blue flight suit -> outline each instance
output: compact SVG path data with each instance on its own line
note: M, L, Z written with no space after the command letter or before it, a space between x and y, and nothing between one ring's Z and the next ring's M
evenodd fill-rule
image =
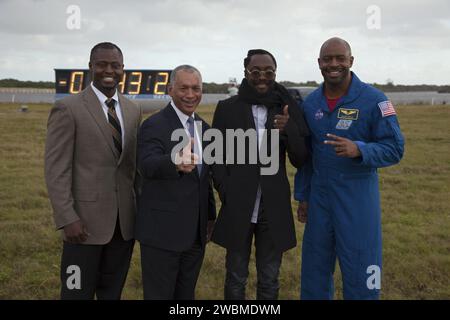
M352 80L347 94L339 100L334 111L330 112L323 91L323 84L307 97L303 105L305 117L311 132L310 146L312 150L312 158L295 176L294 196L297 201L308 201L308 216L303 239L302 256L301 299L332 299L334 294L333 276L337 254L342 274L344 299L379 299L382 257L381 214L377 169L398 163L403 156L404 141L394 109L384 94L373 87L360 81L352 71ZM337 156L333 146L324 144L324 140L333 140L325 136L329 133L355 141L361 153L361 157L351 158Z

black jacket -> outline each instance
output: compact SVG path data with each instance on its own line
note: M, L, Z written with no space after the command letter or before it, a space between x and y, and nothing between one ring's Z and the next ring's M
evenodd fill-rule
M216 164L212 166L213 172L214 184L219 193L222 204L212 237L212 241L228 249L237 250L242 249L250 226L252 213L254 208L258 185L261 185L263 205L269 226L269 233L275 244L277 250L285 251L296 246L296 238L291 203L291 194L285 166L287 153L292 164L297 168L301 167L306 160L307 154L304 137L309 135L301 110L293 101L289 106L289 112L290 118L285 128L285 133L280 133L279 144L279 168L275 175L262 175L260 170L262 166L259 160L257 164L249 164L248 161L251 151L246 144L245 150L246 164ZM241 100L239 96L235 96L219 102L215 111L212 127L220 130L225 137L226 129L255 129L251 105ZM266 129L271 129L276 114L282 114L282 106L268 109ZM224 155L231 150L224 149ZM273 147L269 144L269 150Z

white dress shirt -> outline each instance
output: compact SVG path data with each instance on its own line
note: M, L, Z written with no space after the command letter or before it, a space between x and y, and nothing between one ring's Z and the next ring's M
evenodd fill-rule
M122 135L122 149L123 151L125 139L124 138L125 134L124 125L121 109L118 97L117 88L116 91L112 98L116 101L115 106L115 110L120 123ZM106 96L99 90L94 86L92 82L91 81L91 86L94 92L99 100L106 118L106 119L109 124L108 115L108 106L107 106L105 101L110 98Z
M267 108L263 105L252 105L252 110L255 126L257 132L258 146L258 153L262 143L265 126L267 119ZM261 196L262 193L260 183L258 187L253 211L251 221L253 223L257 223L259 210L260 206Z
M194 145L194 153L199 156L198 157L198 161L200 165L202 162L202 154L201 133L201 129L197 124L195 120L194 114L193 112L191 116L185 115L182 111L178 109L173 101L171 101L171 105L175 111L186 132L188 137L190 137L190 134L187 121L189 117L193 118L194 120Z

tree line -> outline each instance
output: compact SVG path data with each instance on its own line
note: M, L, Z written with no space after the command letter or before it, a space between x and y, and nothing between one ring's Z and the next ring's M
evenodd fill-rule
M429 85L425 84L417 85L396 85L389 81L387 84L380 84L374 83L373 85L384 92L397 92L420 91L435 91L443 93L450 93L450 85ZM55 88L55 83L51 81L25 81L10 78L6 79L0 79L0 87L13 88L42 88L51 89ZM203 93L228 93L228 83L219 83L211 82L209 83L203 83ZM279 83L287 87L298 87L302 86L311 87L317 87L320 85L315 81L300 82L282 81Z

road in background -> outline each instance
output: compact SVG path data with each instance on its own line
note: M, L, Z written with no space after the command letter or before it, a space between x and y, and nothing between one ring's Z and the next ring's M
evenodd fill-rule
M8 103L54 103L55 99L54 90L50 89L7 88L0 88L0 102ZM419 104L434 105L450 104L450 93L426 92L397 92L385 93L393 103L395 105L415 105ZM146 111L159 109L165 106L169 101L170 97L167 96L163 99L146 100L140 99L131 99L136 103L142 107ZM217 104L218 101L230 97L226 94L203 94L201 104Z

